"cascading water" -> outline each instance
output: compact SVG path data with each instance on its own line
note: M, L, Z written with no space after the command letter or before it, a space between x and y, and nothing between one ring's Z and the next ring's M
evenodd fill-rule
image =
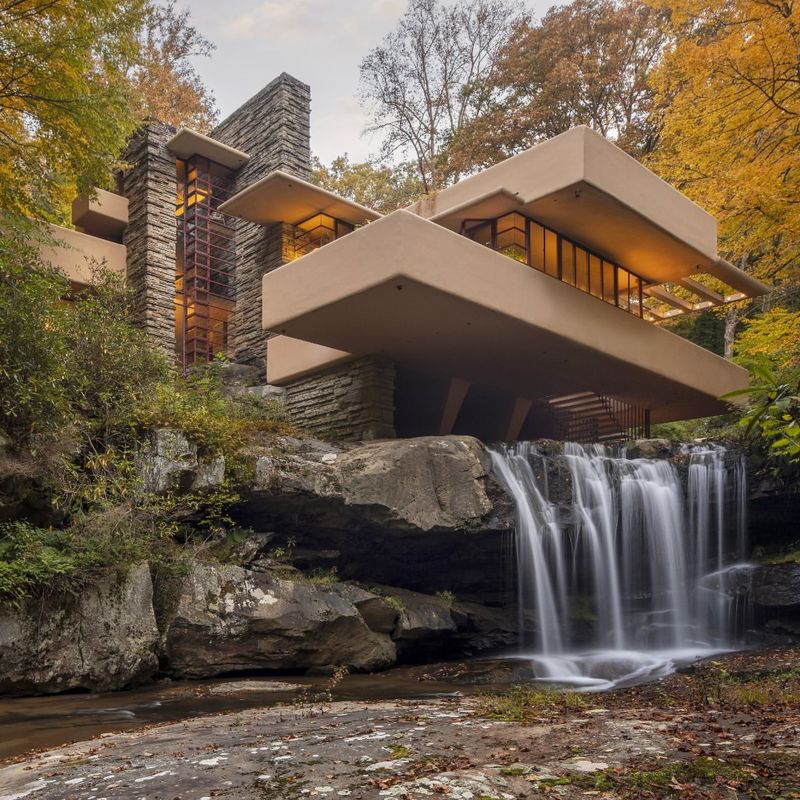
M494 471L515 500L518 518L516 546L520 636L523 654L531 659L536 677L599 689L669 673L677 662L733 647L739 607L732 577L744 566L746 479L742 462L732 465L724 448L710 445L686 447L684 453L688 469L685 491L676 467L670 461L622 458L599 445L589 449L568 442L558 456L545 456L531 443L515 443L492 451ZM554 469L569 477L571 501L560 503L549 496L547 474Z

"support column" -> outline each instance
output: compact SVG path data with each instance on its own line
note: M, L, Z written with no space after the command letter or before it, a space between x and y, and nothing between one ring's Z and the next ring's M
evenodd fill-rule
M175 286L177 230L176 215L176 175L175 158L166 150L166 143L175 131L163 123L150 122L134 134L123 155L123 160L134 165L121 176L121 191L129 201L129 220L123 240L127 248L127 279L133 294L134 316L155 344L162 347L171 355L175 355Z
M532 406L532 399L516 397L514 402L505 435L505 441L510 442L518 440L520 433Z
M449 435L452 431L470 386L470 383L460 378L451 378L449 381L442 412L439 428L439 435Z

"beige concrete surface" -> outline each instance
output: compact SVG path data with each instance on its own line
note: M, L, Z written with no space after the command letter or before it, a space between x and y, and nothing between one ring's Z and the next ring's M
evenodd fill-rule
M720 413L726 406L716 398L747 383L747 372L700 347L550 277L406 211L396 212L263 276L263 323L266 330L355 355L385 355L403 366L493 387L514 397L535 398L589 390L651 409L654 422Z
M55 240L54 244L44 244L39 247L42 260L61 270L74 283L84 285L91 281L91 271L93 263L104 264L106 268L121 275L126 275L126 246L57 225L47 225L47 233Z
M129 203L128 198L102 189L95 189L94 195L83 194L76 197L72 204L72 222L86 233L90 235L102 237L120 237L128 223L128 213Z
M278 222L297 224L320 212L354 225L372 221L382 217L379 213L285 172L275 171L241 191L220 206L221 211L259 224L272 224Z
M182 127L177 132L167 143L167 149L181 159L186 159L194 155L202 156L231 169L238 169L249 161L250 156L246 153L188 128Z
M286 336L274 336L267 341L267 383L275 385L283 385L353 359L353 354Z

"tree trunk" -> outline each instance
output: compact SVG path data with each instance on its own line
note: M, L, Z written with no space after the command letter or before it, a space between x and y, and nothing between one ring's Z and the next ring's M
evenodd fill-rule
M724 339L724 358L731 361L733 354L733 347L738 317L738 306L732 305L727 311L725 316Z

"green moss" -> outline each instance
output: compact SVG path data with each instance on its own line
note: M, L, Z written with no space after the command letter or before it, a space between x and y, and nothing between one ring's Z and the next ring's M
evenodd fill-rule
M497 694L483 694L478 697L478 713L488 718L514 722L526 722L539 716L544 712L573 709L582 709L588 707L588 700L582 695L571 692L562 692L550 687L543 687L524 685L515 685L505 692Z
M517 766L511 766L507 767L500 768L500 775L505 776L512 777L525 775L528 771L525 767Z
M412 753L411 749L403 745L389 745L390 758L393 760L405 759L410 757Z

